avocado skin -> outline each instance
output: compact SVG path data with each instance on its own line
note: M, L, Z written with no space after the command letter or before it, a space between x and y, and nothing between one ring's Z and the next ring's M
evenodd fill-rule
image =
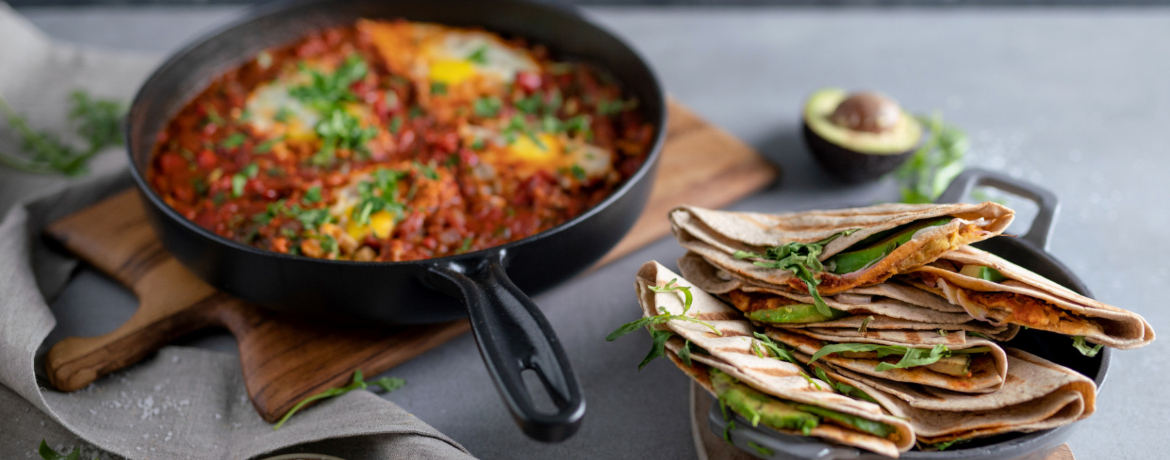
M806 122L802 122L802 132L804 140L819 165L833 176L842 181L852 183L860 183L872 181L895 169L907 160L917 149L918 145L904 152L895 154L869 154L855 151L833 143L821 137L811 130Z
M709 374L713 389L720 400L735 412L751 421L757 420L770 428L784 430L806 430L814 428L819 424L819 416L795 409L790 405L754 389L737 381L732 377L717 369L711 367Z
M815 305L805 304L793 304L771 309L759 309L746 314L749 319L763 323L777 324L810 323L828 321L848 316L848 312L830 308L833 315L827 316L820 313Z

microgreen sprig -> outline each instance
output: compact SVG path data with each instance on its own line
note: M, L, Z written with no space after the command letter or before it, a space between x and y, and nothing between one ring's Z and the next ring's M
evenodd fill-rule
M684 304L682 313L678 315L672 315L663 308L659 307L660 314L641 318L635 321L624 324L607 336L605 341L613 341L638 329L666 323L672 320L676 320L692 322L708 327L717 335L723 335L720 331L710 323L686 315L693 304L693 296L688 286L678 286L675 278L663 286L650 286L649 289L657 293L676 292L682 293ZM647 364L665 353L665 343L675 333L665 330L651 329L652 345L651 350L639 366L639 370ZM686 350L686 359L681 356L684 352L680 352L680 358L689 364L690 358L689 348ZM689 342L685 348L689 347Z
M398 389L405 385L405 380L394 377L383 377L370 382L364 381L362 371L359 369L354 372L353 378L350 384L343 387L338 387L330 388L320 393L308 397L300 401L291 409L274 425L273 430L278 430L289 418L307 405L317 400L339 396L354 390L362 390L367 389L371 384L381 388L386 392L390 392Z
M45 174L58 173L73 176L84 174L87 170L88 160L107 147L123 144L121 122L125 112L124 104L111 100L92 98L86 91L78 90L70 94L71 109L68 116L69 121L74 122L77 133L86 140L87 148L81 149L66 144L51 132L36 130L29 125L27 119L21 116L0 95L0 113L10 126L21 138L21 149L29 155L21 157L0 151L0 165L30 173Z

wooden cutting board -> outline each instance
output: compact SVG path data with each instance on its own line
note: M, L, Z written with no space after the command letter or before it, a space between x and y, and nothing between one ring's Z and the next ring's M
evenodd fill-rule
M699 460L755 460L757 457L725 442L721 437L711 431L708 424L708 416L711 406L715 401L712 395L698 384L691 382L690 389L690 407L692 435L696 448ZM1062 444L1044 460L1075 460L1071 450L1067 444Z
M45 231L76 255L134 291L140 302L138 310L126 323L110 333L95 337L69 337L53 345L44 362L52 385L63 392L81 389L100 377L144 359L159 348L180 337L210 327L224 327L237 338L246 388L259 415L272 423L299 401L324 389L348 383L355 368L373 376L470 330L466 320L423 326L366 329L327 327L311 324L255 307L212 288L187 271L165 251L149 226L136 190L128 190L50 225ZM745 144L698 117L675 101L670 102L666 141L652 194L644 213L628 235L598 265L604 264L668 234L667 211L682 203L721 208L774 182L780 172Z

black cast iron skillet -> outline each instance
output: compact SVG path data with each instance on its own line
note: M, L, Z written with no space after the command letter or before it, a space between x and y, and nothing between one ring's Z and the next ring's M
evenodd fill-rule
M975 186L989 186L1030 199L1038 205L1039 210L1027 234L1020 237L999 236L974 245L1000 256L1083 295L1091 297L1088 289L1072 271L1047 253L1049 238L1059 206L1057 198L1049 191L1004 175L984 170L972 169L960 174L939 199L940 203L961 202ZM1012 433L979 439L967 444L957 444L944 451L914 451L903 453L900 458L923 460L1044 459L1059 446L1067 441L1076 427L1075 423L1063 427L1026 434ZM849 447L827 444L810 438L787 435L762 427L753 428L750 422L736 415L736 426L730 433L731 442L744 451L763 458L780 460L801 459L858 459L875 460L887 457ZM1093 358L1084 356L1074 349L1070 338L1054 333L1024 329L1008 344L1079 372L1094 380L1098 388L1103 384L1108 370L1112 349L1105 348ZM713 404L709 413L709 428L721 437L727 425L718 404ZM770 450L772 454L768 455L750 446L749 441Z
M551 326L526 294L545 290L590 266L618 242L639 216L648 197L664 134L666 111L664 94L652 69L628 44L571 10L520 0L345 0L293 0L259 8L175 53L150 76L138 93L129 112L127 134L131 170L141 192L153 226L165 248L200 278L228 293L266 307L327 320L387 324L433 323L468 317L489 372L513 417L528 436L551 443L568 438L577 430L586 409L580 385ZM605 201L578 217L545 232L493 248L460 255L420 261L381 263L334 261L285 255L238 244L195 225L167 206L145 180L154 141L169 119L219 74L246 61L263 49L293 42L311 30L351 23L359 18L402 18L461 26L474 26L546 45L557 56L591 62L613 73L639 102L639 109L655 129L653 148L645 164ZM529 369L535 371L556 408L552 413L538 410L520 373Z

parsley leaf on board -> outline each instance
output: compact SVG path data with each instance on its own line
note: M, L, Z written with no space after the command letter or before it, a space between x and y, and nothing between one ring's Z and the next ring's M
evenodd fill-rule
M745 251L738 251L733 255L737 259L751 259L754 265L766 268L775 268L783 270L792 270L795 276L803 281L813 299L818 312L823 315L832 317L833 313L821 297L816 287L821 282L813 275L824 271L824 266L818 258L824 251L824 246L837 238L849 235L861 229L850 229L835 234L819 241L811 243L792 242L784 245L768 248L763 255Z
M292 408L273 426L273 430L278 430L290 417L310 403L322 399L339 396L354 390L362 390L367 389L369 385L374 385L380 387L386 392L393 391L400 388L406 384L404 379L392 377L383 377L370 382L364 381L362 371L359 369L354 372L353 378L350 384L343 387L338 387L330 388L320 393L307 397L299 402Z

